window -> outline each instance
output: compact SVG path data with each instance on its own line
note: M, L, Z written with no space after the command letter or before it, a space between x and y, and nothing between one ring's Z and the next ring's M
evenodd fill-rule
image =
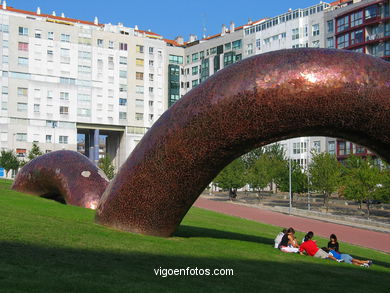
M34 104L34 113L39 113L40 111L40 104Z
M351 32L351 45L362 43L364 41L363 36L363 30L361 30L363 29Z
M149 87L149 94L153 94L154 92L154 88L153 87Z
M97 46L99 47L103 47L104 44L103 39L97 39Z
M46 135L46 143L51 143L52 141L52 135Z
M175 64L183 64L183 56L171 55L169 55L169 62Z
M153 47L149 47L149 54L153 54L154 52L154 48Z
M23 27L19 27L19 35L24 36L28 36L28 28Z
M91 52L85 51L79 51L78 53L79 59L90 60L91 60L92 55Z
M149 60L149 66L153 67L154 65L154 61L153 60Z
M78 108L77 112L78 116L83 117L90 117L91 115L91 110L87 108Z
M82 65L78 65L78 73L82 73L81 74L85 73L89 74L87 73L91 73L91 68L90 66Z
M312 47L315 48L319 48L320 46L320 41L318 40L312 42Z
M149 81L154 81L154 74L149 74Z
M345 16L337 20L337 32L341 32L349 28L349 16L347 16L349 15Z
M21 141L19 142L23 141L27 141L27 133L16 133L16 141Z
M328 38L327 39L327 48L334 48L334 38L332 37Z
M338 142L338 148L339 146L338 154L341 155L346 155L346 142Z
M144 73L140 72L136 72L136 79L139 80L143 80L144 78Z
M224 46L225 51L231 50L231 43L229 42L228 44L227 42Z
M62 144L68 144L68 136L61 136L60 134L59 139L59 143Z
M60 100L65 101L69 101L69 92L60 92Z
M120 55L119 62L119 63L123 65L127 65L127 57L121 56Z
M186 58L186 64L189 64L190 62L190 55L187 55Z
M18 50L23 51L28 51L28 46L29 44L25 42L19 42L18 45Z
M198 73L198 66L194 66L193 68L192 66L192 75L197 75Z
M335 141L329 141L328 144L328 150L329 154L335 154Z
M2 58L2 63L4 64L8 64L9 62L9 57L7 55L3 55Z
M119 98L119 105L122 106L126 106L127 104L127 99L123 98Z
M17 111L20 112L27 112L27 103L17 103Z
M54 32L48 32L48 38L47 36L48 40L53 40L54 38Z
M135 119L140 121L143 120L143 115L145 114L141 113L135 113Z
M139 108L143 107L144 105L144 100L136 99L135 102L135 106Z
M65 48L61 48L60 51L61 63L68 64L70 63L70 50Z
M334 27L333 20L329 20L328 22L327 20L327 32L329 33L333 33L334 29Z
M366 20L370 19L375 18L378 16L378 9L377 5L372 5L374 6L367 7L365 10L365 18Z
M296 143L293 143L293 154L301 154L306 152L307 147L307 143L305 142L300 142Z
M18 87L17 90L17 95L20 96L27 96L28 94L28 89L26 88L22 88Z
M195 87L199 84L199 80L197 79L195 80L194 81L193 79L192 84L193 89Z
M60 41L63 42L70 42L70 35L66 34L61 34Z
M22 57L18 57L18 64L22 66L28 66L28 58Z
M139 53L144 53L144 46L140 45L136 45L136 52Z
M69 113L69 107L65 106L60 106L60 114L64 115L68 115Z
M349 34L345 34L340 36L337 38L337 48L341 49L344 48L348 47L349 45Z
M315 24L313 25L312 26L312 36L318 36L320 33L320 28L319 24Z
M139 66L144 66L144 59L136 58L136 65Z
M138 86L137 84L136 89L136 93L139 94L144 94L144 86Z
M84 94L78 93L77 98L78 102L84 103L88 103L91 102L91 95L89 94Z
M41 30L35 30L35 38L41 38L42 37L42 33Z
M119 119L124 120L128 119L127 118L127 113L125 112L119 112Z
M109 41L108 48L110 49L114 49L114 42L113 41Z
M127 78L127 71L121 70L119 72L119 77L122 78Z
M261 48L261 39L256 39L256 47L259 51Z
M296 28L292 29L292 40L300 39L299 38L299 28Z
M3 95L8 94L8 86L2 86L2 94L5 94Z
M60 83L65 84L73 84L74 86L75 82L75 79L73 78L60 77Z
M192 62L194 62L198 61L199 57L199 53L195 53L193 54L192 55Z
M127 51L128 48L127 43L119 43L119 50L126 51Z
M358 11L360 12L352 13L350 17L351 21L351 27L354 27L362 24L363 22L363 11Z
M225 67L233 63L234 61L234 52L230 51L232 52L228 52L224 54L224 67Z
M321 142L319 141L314 141L313 144L313 149L316 153L320 153L321 151Z
M120 84L119 89L120 92L127 92L127 85L123 84Z
M242 40L237 40L233 42L232 45L233 50L236 50L241 49L242 45Z

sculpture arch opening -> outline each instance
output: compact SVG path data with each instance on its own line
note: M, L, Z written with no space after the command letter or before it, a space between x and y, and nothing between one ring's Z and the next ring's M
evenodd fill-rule
M292 49L257 55L225 68L191 91L162 115L137 146L103 194L97 212L96 219L98 223L127 231L160 236L171 236L193 203L208 184L229 162L254 148L287 138L299 136L322 136L341 137L368 147L390 162L390 63L362 54L339 50L321 49Z

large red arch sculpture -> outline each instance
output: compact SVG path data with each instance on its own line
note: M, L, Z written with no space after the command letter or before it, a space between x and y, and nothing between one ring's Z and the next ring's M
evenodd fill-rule
M160 236L170 236L201 192L223 167L237 157L256 147L280 140L296 136L322 135L345 138L369 147L387 160L390 160L390 64L367 55L340 50L318 49L294 49L273 52L252 57L230 66L214 75L181 99L158 120L137 146L103 194L97 210L96 221L101 224L127 231Z

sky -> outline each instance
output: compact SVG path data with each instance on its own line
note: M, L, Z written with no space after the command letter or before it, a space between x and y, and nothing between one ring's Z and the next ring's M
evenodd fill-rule
M109 23L116 24L120 22L129 27L137 26L142 30L151 30L169 39L173 39L178 35L183 36L186 41L190 34L196 34L200 39L203 34L203 28L206 27L206 35L209 36L220 32L222 24L229 25L231 20L235 22L236 27L247 23L249 19L256 20L266 17L272 17L285 12L290 8L294 9L307 7L321 2L316 0L301 0L297 1L285 0L271 1L257 0L233 1L227 0L223 1L203 0L196 1L176 0L109 0L8 0L7 5L19 9L35 11L39 5L42 13L49 14L54 10L58 17L63 12L66 17L92 21L96 15L101 23Z

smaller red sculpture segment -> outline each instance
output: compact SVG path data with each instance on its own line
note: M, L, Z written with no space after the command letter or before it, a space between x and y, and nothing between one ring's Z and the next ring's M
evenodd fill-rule
M88 208L92 209L96 209L101 196L108 185L109 181L103 171L97 167L83 155L75 151L61 150L48 153L36 158L24 166L18 173L12 186L13 190L50 198L56 198L60 197L64 200L66 204Z

